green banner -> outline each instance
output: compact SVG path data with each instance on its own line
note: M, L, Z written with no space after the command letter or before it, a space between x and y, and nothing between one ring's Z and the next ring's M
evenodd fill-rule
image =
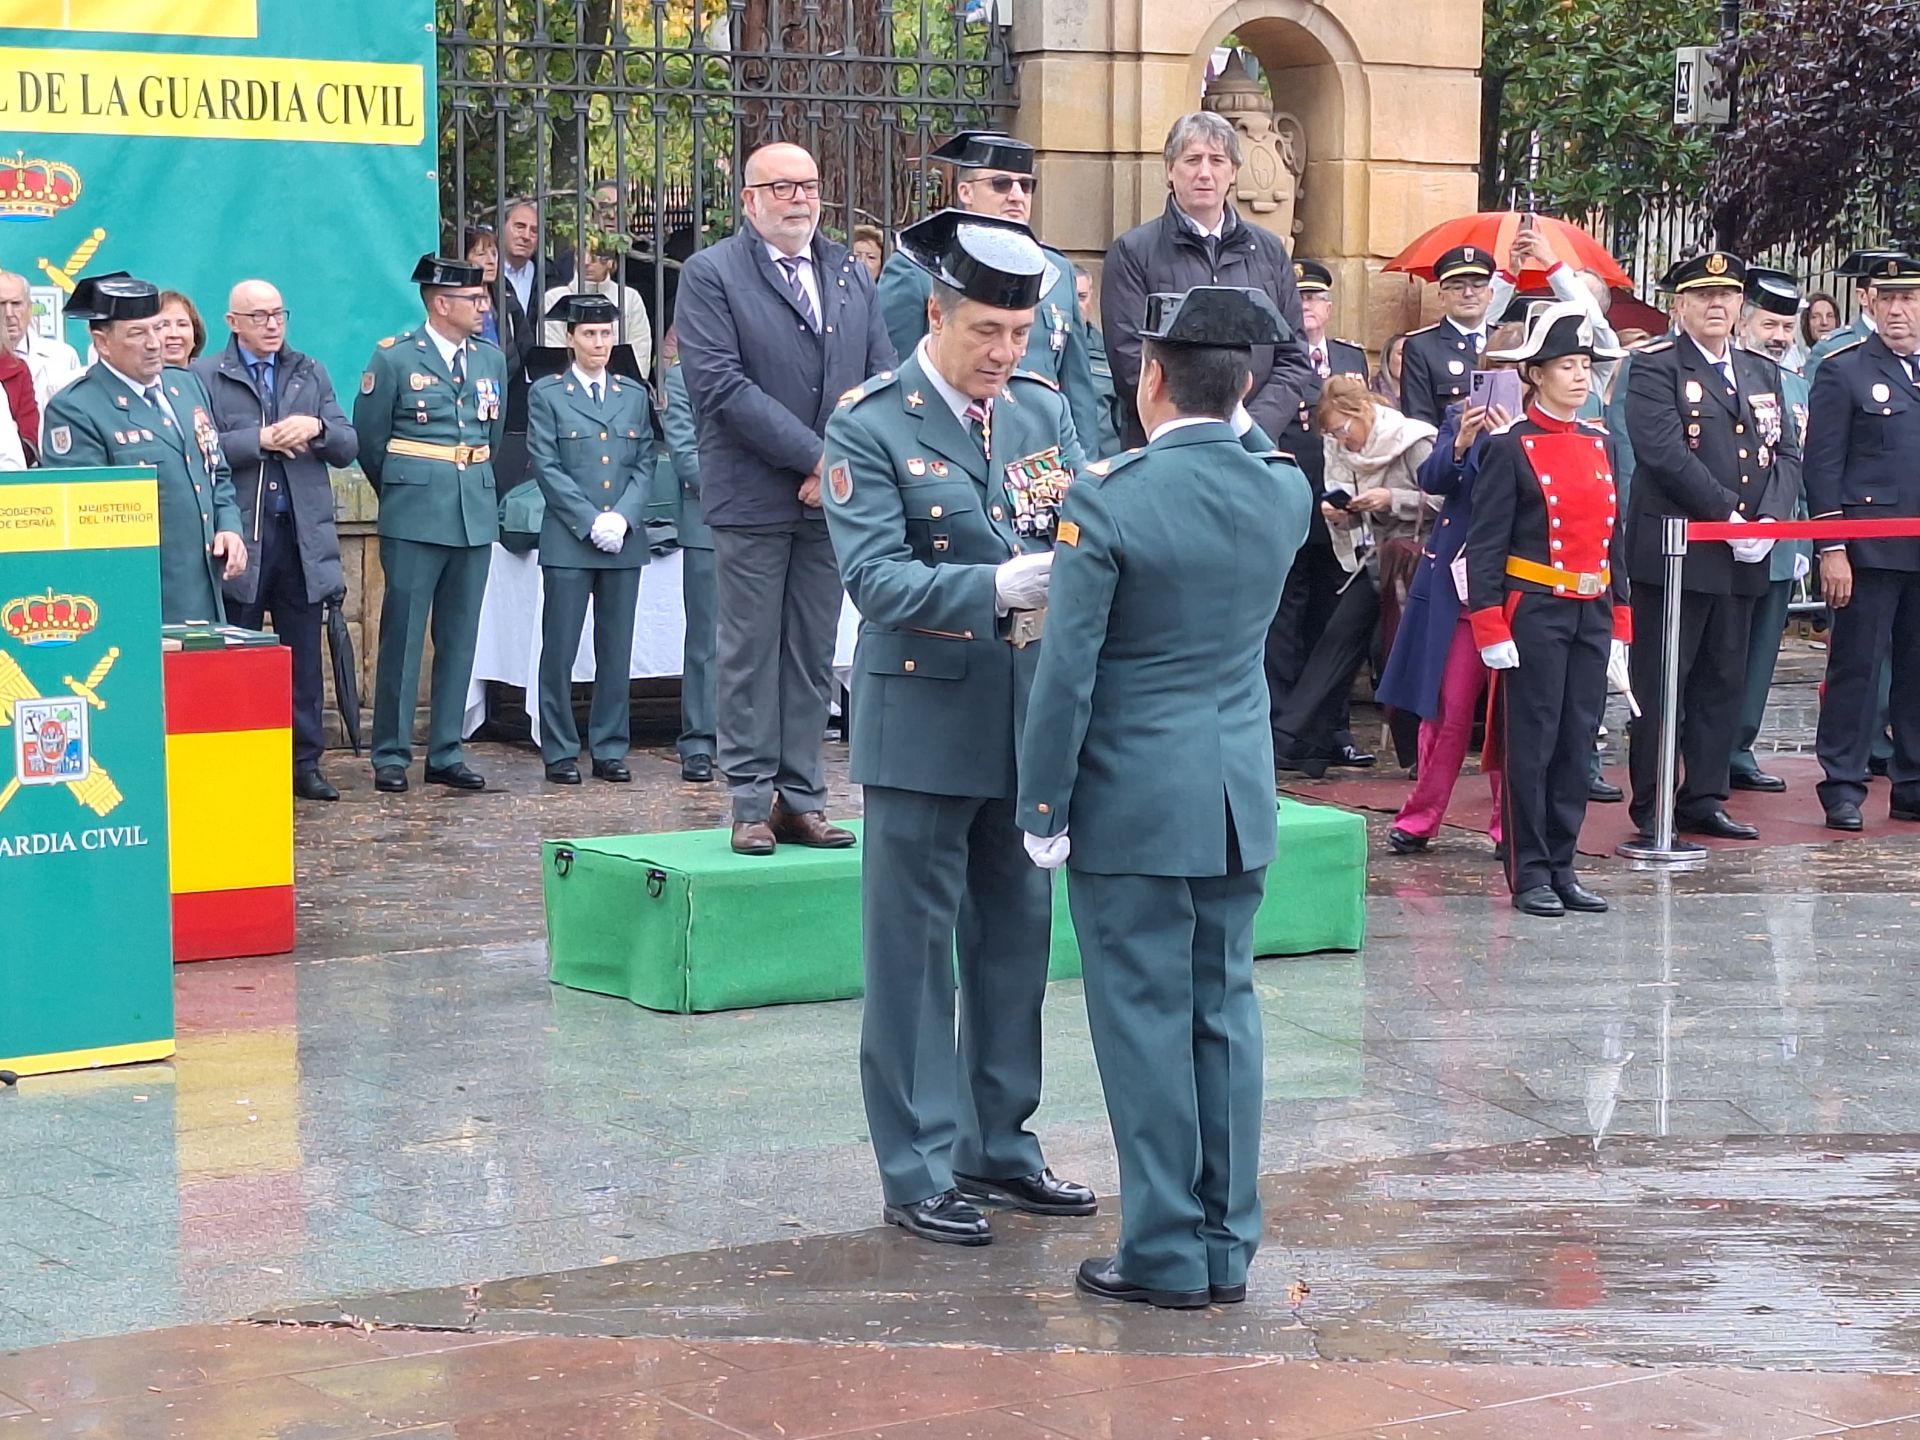
M0 267L27 275L33 287L36 324L88 354L85 329L57 319L76 275L121 269L192 297L207 325L209 351L226 343L227 292L240 279L263 278L277 284L291 313L288 343L325 363L337 388L348 394L376 342L417 319L420 305L408 278L418 254L435 248L437 228L434 20L432 0L331 0L304 4L255 0L3 0L0 14Z
M0 1063L0 1068L30 1073L159 1059L173 1052L171 912L159 593L157 488L150 468L0 473L0 745Z

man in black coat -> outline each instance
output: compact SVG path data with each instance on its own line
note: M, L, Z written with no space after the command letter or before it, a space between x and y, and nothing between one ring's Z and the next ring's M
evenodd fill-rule
M1280 309L1292 338L1278 345L1253 348L1253 385L1244 406L1269 436L1281 436L1303 408L1316 402L1321 388L1300 341L1302 314L1291 259L1280 237L1242 221L1231 206L1242 155L1239 135L1221 115L1202 111L1182 116L1171 128L1164 150L1170 193L1165 213L1118 237L1109 249L1101 279L1101 317L1126 446L1143 446L1146 437L1134 407L1141 368L1141 336L1149 293L1183 293L1197 285L1248 287L1265 291Z
M675 321L688 395L697 420L702 515L713 530L716 572L716 759L732 790L733 848L744 855L771 855L779 841L828 848L852 845L853 833L826 822L820 743L829 713L832 662L842 591L821 504L821 467L826 423L841 395L897 363L870 276L859 257L819 235L819 172L814 158L795 144L769 144L747 157L742 202L745 222L736 234L696 254L682 270Z
M1627 426L1637 462L1629 504L1628 557L1633 618L1631 681L1643 714L1630 724L1631 816L1643 837L1651 835L1658 788L1665 569L1662 548L1663 520L1674 515L1696 521L1750 523L1789 518L1793 502L1790 481L1801 455L1774 361L1732 343L1743 299L1746 266L1737 256L1715 251L1677 263L1661 281L1673 294L1678 333L1641 348L1628 371ZM1679 776L1675 807L1676 829L1730 839L1756 839L1757 831L1725 814L1730 758L1738 728L1753 603L1768 590L1770 541L1757 523L1753 541L1689 543L1683 566L1679 646Z
M345 593L329 469L351 464L358 454L358 440L319 361L286 347L288 313L278 289L264 280L246 280L232 289L226 319L232 338L222 350L195 360L191 367L211 397L214 423L232 471L246 541L256 561L225 586L231 622L259 630L270 612L275 631L291 651L294 795L308 800L337 801L339 792L321 775L323 689L321 639L322 603Z
M1401 412L1438 427L1449 405L1468 396L1472 371L1482 366L1495 263L1493 253L1479 246L1463 245L1444 253L1434 267L1444 319L1408 334L1402 350Z
M1878 725L1877 676L1891 662L1891 817L1901 821L1920 821L1920 538L1874 538L1818 542L1822 592L1833 614L1826 682L1815 745L1825 776L1818 788L1829 828L1860 831L1872 744ZM1828 353L1817 371L1810 400L1807 449L1803 470L1810 512L1817 519L1920 519L1920 304L1920 262L1903 255L1876 258L1867 302L1875 333Z

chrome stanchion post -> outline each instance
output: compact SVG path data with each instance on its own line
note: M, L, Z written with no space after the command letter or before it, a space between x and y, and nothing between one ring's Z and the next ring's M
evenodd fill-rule
M1705 853L1695 846L1682 850L1675 847L1675 813L1678 755L1680 626L1684 559L1688 548L1686 517L1663 516L1662 541L1665 581L1660 642L1662 646L1662 692L1659 709L1659 739L1655 828L1650 844L1636 839L1621 844L1615 852L1626 858L1671 866L1700 864Z

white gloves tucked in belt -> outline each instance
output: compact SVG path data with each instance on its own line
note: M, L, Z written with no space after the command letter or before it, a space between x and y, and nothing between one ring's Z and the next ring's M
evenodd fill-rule
M612 512L603 512L594 518L587 538L598 549L609 554L617 554L622 550L628 529L628 521L622 516Z
M1036 610L1046 606L1054 552L1048 551L1017 555L997 567L995 579L996 608L1003 614L1015 610Z
M1770 539L1753 539L1749 540L1736 540L1727 542L1737 562L1750 564L1765 560L1775 542ZM1728 523L1746 524L1745 517L1736 512L1728 516Z
M1521 663L1516 643L1510 640L1482 647L1479 652L1484 664L1491 670L1517 669Z
M1065 864L1070 855L1071 845L1068 831L1064 830L1052 837L1040 837L1029 834L1023 834L1024 845L1030 858L1036 866L1044 870L1054 870Z

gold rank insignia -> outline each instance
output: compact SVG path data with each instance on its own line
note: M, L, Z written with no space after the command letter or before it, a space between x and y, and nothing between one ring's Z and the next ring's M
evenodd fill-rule
M917 409L924 405L924 399L920 392L915 391L908 394L905 398L905 403L910 408Z
M390 337L382 338L378 343L378 348L384 349L392 347L397 342L397 337Z
M925 460L920 457L911 457L906 460L905 465L909 474L916 477L926 474L927 466Z
M1080 527L1073 521L1061 521L1058 527L1056 539L1058 544L1076 548L1080 533Z
M847 407L862 398L864 394L864 386L856 386L844 392L839 398L837 406L841 408Z

